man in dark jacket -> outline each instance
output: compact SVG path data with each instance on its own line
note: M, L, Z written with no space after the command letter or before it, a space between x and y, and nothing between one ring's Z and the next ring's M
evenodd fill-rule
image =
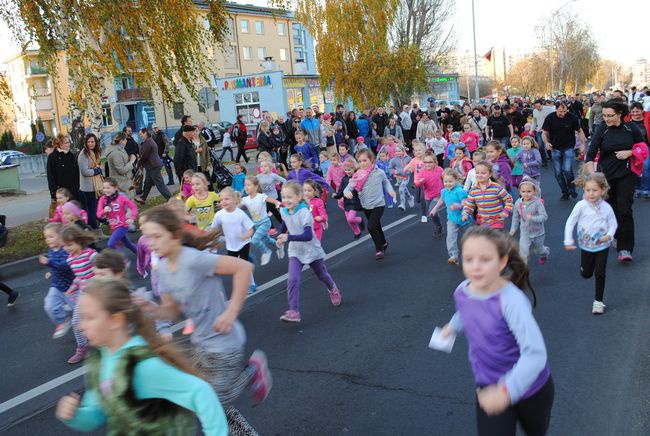
M140 150L140 164L145 170L144 186L142 196L136 196L134 200L141 204L145 203L153 185L155 185L162 196L167 200L172 196L164 182L161 172L163 166L163 162L158 153L158 147L151 137L147 128L140 129L140 136L143 140Z
M132 128L128 125L124 127L123 132L126 136L126 144L124 149L129 157L133 155L136 157L135 161L133 165L134 167L133 172L134 180L135 182L135 177L139 164L139 147L137 143L134 139L132 135ZM136 186L136 194L139 195L142 193L142 184Z
M386 125L388 127L388 116L386 113L385 108L381 107L377 109L377 113L372 117L372 121L376 126L377 136L383 137Z
M187 125L192 126L193 124L192 120L190 116L191 115L183 115L182 119L181 120L181 128L175 133L174 138L174 144L175 144L181 139L183 131L183 127Z
M526 121L523 115L520 111L513 107L509 105L504 105L504 110L508 119L513 127L514 134L518 135L524 131L524 127L526 123Z
M236 157L236 161L238 164L242 155L246 163L248 163L249 159L246 154L245 146L247 141L247 133L246 126L243 122L243 115L238 115L235 124L231 128L231 140L237 144L238 152Z
M165 134L164 131L160 130L158 126L154 124L152 127L153 129L153 134L152 138L156 144L158 149L158 154L161 159L166 170L168 175L168 186L174 185L174 181L172 167L171 163L172 161L168 154L168 139Z
M206 126L204 122L200 122L198 125L200 132L201 136L205 139L207 143L210 148L215 148L217 144L217 140L216 136L212 130L211 128L207 127Z
M198 171L197 162L197 156L193 145L193 141L195 133L195 129L194 126L188 125L183 125L181 136L176 144L175 149L174 164L179 181L182 181L184 171L188 170Z

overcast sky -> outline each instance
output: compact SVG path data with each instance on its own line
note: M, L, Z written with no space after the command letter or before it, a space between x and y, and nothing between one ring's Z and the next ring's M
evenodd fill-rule
M477 54L482 57L492 46L500 48L505 45L507 52L516 53L534 51L539 44L535 36L534 28L542 18L561 7L565 10L571 12L591 28L598 44L601 57L615 60L629 67L639 58L644 57L650 59L650 46L644 26L650 14L650 0L624 0L616 2L611 0L540 0L475 0L477 39ZM459 51L473 50L472 39L472 27L471 0L453 0L456 5L456 14L453 21L454 35L458 40L457 47ZM267 0L234 0L238 3L266 6ZM0 41L4 42L10 40L6 27L0 23ZM0 62L17 50L14 46L13 50L4 50Z

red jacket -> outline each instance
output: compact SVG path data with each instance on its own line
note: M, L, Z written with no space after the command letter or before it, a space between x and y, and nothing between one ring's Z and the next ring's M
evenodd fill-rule
M644 111L644 124L646 131L646 144L650 144L650 112L646 111L645 113ZM631 120L631 114L628 114L624 119L625 122L630 122Z

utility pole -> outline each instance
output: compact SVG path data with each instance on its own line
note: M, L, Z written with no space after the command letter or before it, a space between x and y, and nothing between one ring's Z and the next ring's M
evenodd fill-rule
M478 79L478 62L476 44L476 32L475 17L474 0L472 0L472 14L473 36L474 60L474 73L475 87L474 85L475 91L475 102L478 102L480 98L479 84ZM468 99L469 97L469 88L468 91Z
M506 61L506 55L505 46L504 44L503 51L503 60L504 80L504 86L506 93L506 98L509 94L509 93L507 89L507 80Z

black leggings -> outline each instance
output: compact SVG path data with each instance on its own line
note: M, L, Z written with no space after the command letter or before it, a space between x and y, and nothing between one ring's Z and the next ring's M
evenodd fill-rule
M636 182L638 178L635 174L630 174L621 178L612 180L608 180L610 187L607 202L611 205L616 217L618 225L615 237L617 240L617 250L627 250L631 252L634 250L634 244L635 240L633 211L632 207Z
M609 249L608 248L596 252L592 252L581 250L581 264L580 268L582 277L586 279L590 278L595 274L595 300L601 302L603 301L605 287L606 273L606 268L608 257Z
M282 218L280 213L276 205L272 203L267 203L267 210L272 213L272 214L281 225L282 222Z
M240 163L240 158L243 157L246 163L250 162L248 156L247 158L245 147L246 143L245 141L243 142L237 142L237 150L238 150L236 158L236 163Z
M376 251L383 251L385 247L386 241L380 221L382 216L384 212L384 205L370 210L366 209L363 210L368 222L368 231L371 236L374 243Z
M0 290L7 294L7 295L11 296L15 291L4 283L0 281Z
M228 256L235 257L248 261L250 261L249 257L250 249L250 243L248 243L238 251L232 251L228 250L227 252Z
M499 415L488 416L480 406L477 399L476 406L476 412L478 432L479 436L516 436L517 424L519 422L526 435L533 436L541 436L546 434L549 426L554 396L554 385L551 377L539 391L532 396L509 407Z

